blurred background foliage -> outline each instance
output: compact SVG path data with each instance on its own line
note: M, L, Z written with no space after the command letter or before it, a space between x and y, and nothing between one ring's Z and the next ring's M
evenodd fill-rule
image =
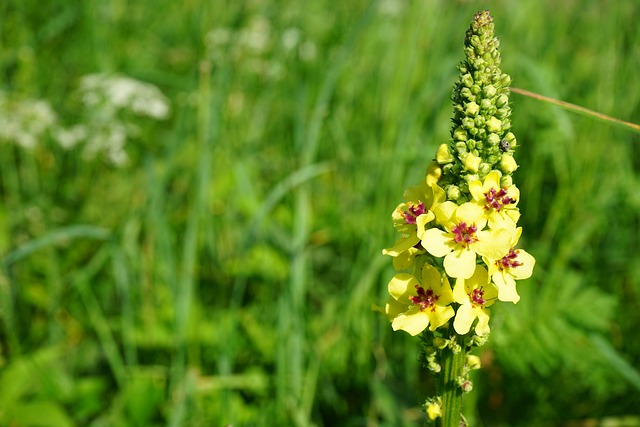
M578 104L629 121L640 123L640 31L640 4L634 0L586 2L577 0L467 1L435 0L185 1L9 0L0 4L0 315L0 426L422 426L421 405L433 386L419 368L417 339L391 331L389 322L371 308L384 303L392 263L380 253L395 238L390 216L405 187L420 181L437 145L449 139L452 88L462 56L463 35L476 11L491 9L501 43L504 69L519 87ZM473 426L640 426L640 310L640 135L513 94L514 128L520 147L518 153L524 247L538 258L533 279L519 283L521 302L493 306L491 341L482 350L483 367L465 401L465 412ZM103 92L86 82L103 81Z

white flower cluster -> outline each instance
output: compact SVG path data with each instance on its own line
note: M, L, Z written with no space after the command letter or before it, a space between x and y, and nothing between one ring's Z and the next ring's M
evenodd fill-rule
M243 69L252 73L276 79L282 77L285 71L285 67L279 60L274 58L274 53L279 50L285 55L296 55L296 58L304 62L312 62L316 59L317 53L316 45L310 40L304 40L300 29L292 27L286 29L279 35L274 35L269 20L262 16L256 16L249 20L245 27L235 30L223 27L215 28L208 32L205 38L205 44L207 48L209 57L215 62L221 62L230 59L234 62L242 63Z
M128 137L134 136L139 132L139 128L131 121L128 114L159 120L167 118L170 113L170 105L168 100L162 92L156 86L136 80L126 76L103 74L92 74L83 77L80 82L79 93L81 101L85 109L85 123L58 131L56 137L63 148L71 148L84 142L83 155L87 158L93 158L103 153L111 163L117 166L123 165L128 161L128 156L124 148Z
M82 77L80 84L80 92L84 106L93 109L98 108L108 112L122 110L127 110L139 116L145 116L159 120L167 118L170 112L169 102L160 89L153 85L124 76L101 74L92 74Z
M23 148L34 148L48 133L63 149L81 148L84 158L91 159L103 154L112 165L121 166L127 162L128 156L125 150L125 145L128 138L139 133L139 129L131 116L146 117L157 120L166 119L170 113L170 105L168 99L156 86L123 76L102 74L93 74L82 77L78 91L83 108L80 123L67 127L60 125L56 114L47 101L39 99L13 99L0 91L0 141L14 143Z
M0 91L0 141L16 144L24 148L30 149L36 146L37 142L49 131L53 129L56 125L58 120L56 114L47 101L30 99L12 99L6 94Z

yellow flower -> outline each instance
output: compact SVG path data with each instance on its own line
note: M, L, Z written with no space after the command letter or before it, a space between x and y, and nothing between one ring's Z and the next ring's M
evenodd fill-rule
M436 268L428 264L424 264L420 282L415 276L405 273L400 273L394 276L388 285L388 290L391 297L385 307L385 313L392 322L393 330L403 330L414 336L420 333L428 327L433 331L447 322L455 313L450 305L453 301L453 295L450 285L446 276L442 277Z
M517 303L521 297L517 293L515 281L529 278L532 274L533 269L535 265L535 258L524 250L513 248L517 243L522 231L522 227L518 227L514 233L509 252L501 258L493 261L486 259L484 260L488 267L490 276L498 289L498 299L502 301Z
M490 312L486 307L491 306L497 297L497 288L489 282L487 270L484 267L477 265L473 275L467 279L457 279L453 291L455 302L459 303L460 307L457 310L453 325L455 330L458 334L463 335L468 333L474 321L478 319L475 329L475 333L481 336L489 334L490 330L489 325Z
M436 185L429 186L425 180L421 184L408 188L404 193L405 202L399 204L392 214L394 226L399 232L409 235L415 235L419 238L424 231L427 224L435 218L432 209L446 198L444 191Z
M485 216L488 218L489 227L493 229L514 227L520 216L517 206L519 199L519 191L515 185L500 187L500 181L501 177L499 172L494 170L489 173L485 178L483 183L479 180L475 180L469 183L469 190L474 202L483 208Z
M449 277L466 279L473 275L476 263L476 254L491 260L500 259L508 253L512 236L512 230L502 228L496 229L483 230L487 222L482 206L469 202L458 206L454 202L447 201L437 206L434 210L438 224L442 225L444 230L437 228L430 228L423 233L421 241L422 246L432 255L438 257L444 257L444 268Z

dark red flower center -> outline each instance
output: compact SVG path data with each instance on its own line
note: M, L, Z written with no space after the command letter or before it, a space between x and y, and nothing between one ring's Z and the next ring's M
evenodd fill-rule
M474 289L470 295L469 293L469 296L473 304L478 305L483 305L487 302L484 298L484 290L480 289Z
M419 200L418 203L414 203L410 202L407 203L407 210L401 213L407 224L416 224L416 218L421 215L425 213L426 211L424 204Z
M517 260L518 255L520 251L515 249L511 248L508 254L501 259L496 261L496 265L502 270L522 266L523 264Z
M487 209L493 209L498 212L506 205L513 204L517 201L513 198L509 197L506 188L501 188L497 192L495 188L491 188L488 192L484 193L486 201L484 208Z
M416 284L415 288L417 292L417 296L410 296L409 298L413 304L419 305L421 311L431 308L433 312L435 309L435 304L439 297L439 296L435 294L431 288L425 290L422 286Z
M476 234L477 228L475 224L467 225L466 222L460 222L458 225L454 226L451 230L454 236L455 242L461 245L466 248L469 245L474 243L478 241Z

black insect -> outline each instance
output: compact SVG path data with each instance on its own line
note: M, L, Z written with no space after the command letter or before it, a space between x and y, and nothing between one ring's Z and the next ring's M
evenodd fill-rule
M500 141L500 147L501 151L506 152L510 149L510 145L508 141L505 139L504 139Z

